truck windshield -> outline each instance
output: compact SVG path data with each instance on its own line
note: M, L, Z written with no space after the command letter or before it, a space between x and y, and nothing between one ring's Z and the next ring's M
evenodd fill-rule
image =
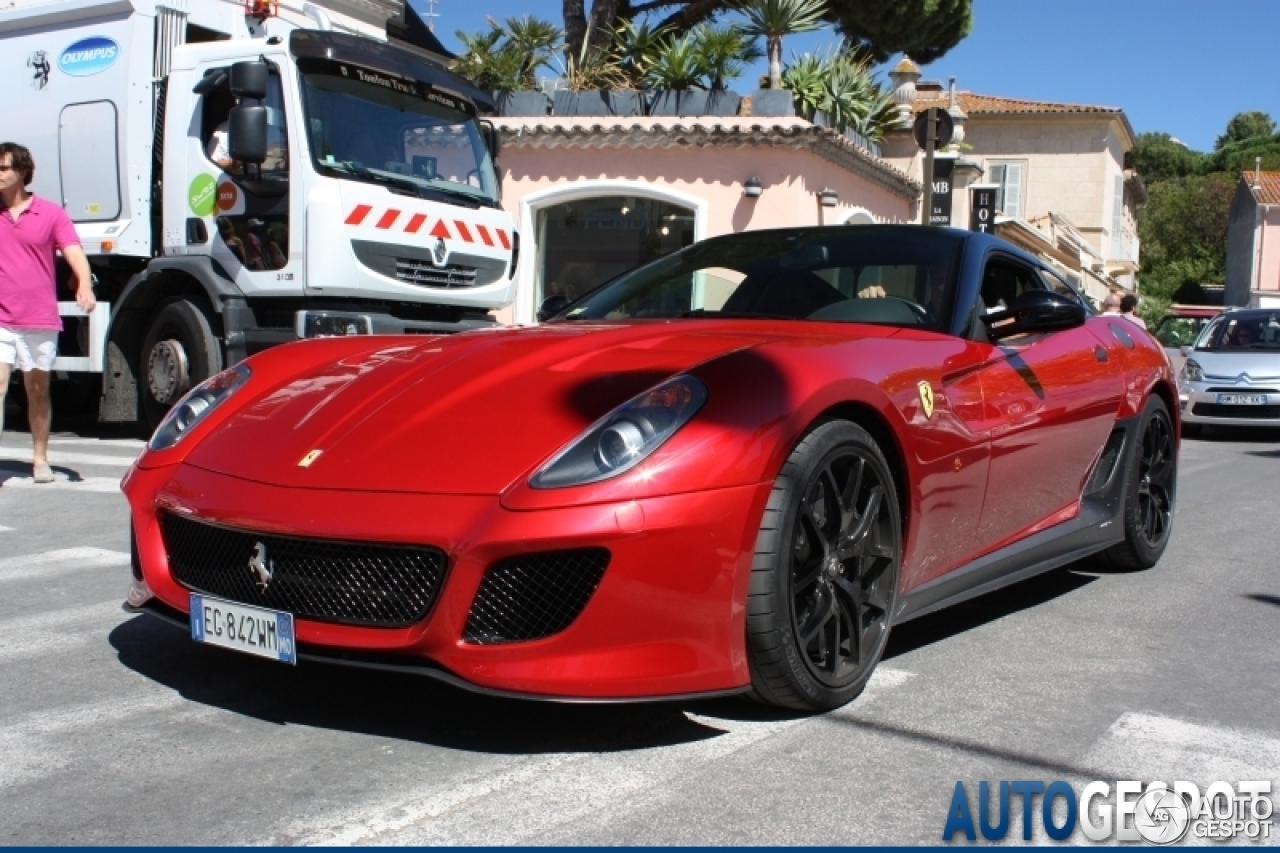
M323 173L350 180L390 184L429 197L452 202L496 206L500 195L493 163L476 122L452 95L438 95L423 84L344 64L315 60L300 63L303 96L311 154L316 168Z

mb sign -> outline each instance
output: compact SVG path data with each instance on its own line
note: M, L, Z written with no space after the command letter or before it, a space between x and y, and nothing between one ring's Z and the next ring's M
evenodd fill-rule
M59 57L58 66L66 74L73 76L89 76L102 72L112 65L119 56L120 48L115 41L104 36L96 36L81 40L67 47Z

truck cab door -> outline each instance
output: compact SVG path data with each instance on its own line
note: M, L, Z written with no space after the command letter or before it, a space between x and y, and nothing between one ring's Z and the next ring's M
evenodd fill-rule
M292 90L279 63L271 63L267 95L261 102L268 112L268 156L262 164L233 163L224 167L213 159L227 154L227 118L236 101L228 85L230 65L224 63L203 69L203 79L224 79L197 95L193 108L187 158L189 176L188 215L200 222L207 237L206 250L247 296L288 296L301 294L302 251L293 224L301 218L295 207L300 195L291 184ZM188 222L188 232L197 227Z

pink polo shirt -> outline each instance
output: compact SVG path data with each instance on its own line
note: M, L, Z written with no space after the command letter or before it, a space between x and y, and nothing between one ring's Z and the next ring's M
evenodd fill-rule
M15 221L7 209L0 211L0 326L15 329L62 330L62 324L57 307L55 272L55 251L81 243L70 219L61 207L34 194L30 205Z

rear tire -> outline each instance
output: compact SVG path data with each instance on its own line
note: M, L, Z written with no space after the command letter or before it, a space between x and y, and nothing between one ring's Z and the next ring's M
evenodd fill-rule
M895 604L902 553L901 513L893 477L883 454L873 438L862 428L847 421L829 421L818 426L798 443L781 470L768 501L756 543L747 609L747 643L753 698L771 705L806 711L824 711L843 706L862 692L887 644Z
M141 378L139 389L144 417L149 428L156 428L169 409L191 389L222 369L222 356L219 343L204 312L189 300L177 298L161 306L156 312L144 341L140 359Z
M1146 403L1140 423L1131 445L1125 468L1125 494L1123 511L1125 540L1100 554L1099 559L1104 565L1125 570L1144 570L1156 565L1169 541L1176 498L1177 460L1172 423L1166 406L1159 397L1152 395Z

